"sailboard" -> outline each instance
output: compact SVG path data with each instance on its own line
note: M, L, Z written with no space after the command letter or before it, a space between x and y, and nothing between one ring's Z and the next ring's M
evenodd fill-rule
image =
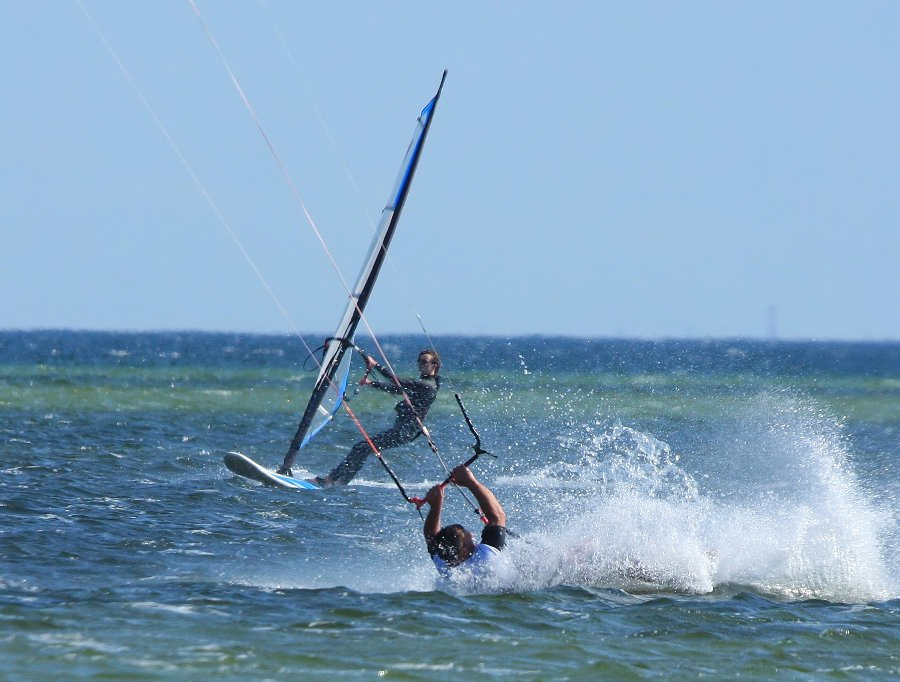
M264 467L245 455L237 452L228 452L223 459L227 468L234 473L249 479L257 481L265 485L284 489L295 490L299 489L310 490L321 489L318 485L308 480L280 474Z
M423 109L418 117L414 133L365 258L334 335L326 340L317 378L295 434L285 456L282 470L289 470L295 461L300 449L306 446L333 418L344 402L350 373L352 353L356 331L372 292L400 218L425 143L447 74L445 69L436 93ZM259 480L257 468L249 468L246 462L227 456L225 462L229 469L240 475ZM286 487L295 481L305 483L314 488L320 487L305 480L273 473L279 483L269 480L260 482ZM241 456L256 467L261 466L242 455ZM310 489L305 486L291 486L295 489ZM248 476L244 471L252 471L255 475Z

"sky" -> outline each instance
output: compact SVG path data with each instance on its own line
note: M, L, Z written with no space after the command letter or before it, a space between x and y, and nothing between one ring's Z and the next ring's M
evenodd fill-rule
M514 336L536 334L585 337L900 340L900 3L891 1L483 2L422 3L166 0L1 0L0 5L0 157L0 329L194 330L281 333L333 332L397 173L420 111L448 69L447 81L390 256L366 312L372 332Z

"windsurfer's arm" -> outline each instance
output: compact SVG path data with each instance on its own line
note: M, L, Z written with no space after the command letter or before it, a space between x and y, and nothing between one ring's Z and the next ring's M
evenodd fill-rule
M360 384L370 386L391 393L398 394L402 393L402 389L397 384L402 382L392 373L387 369L381 366L374 357L365 354L365 359L367 366L367 372L360 381ZM377 372L387 379L387 382L370 379L370 374L373 370Z
M439 484L430 489L426 495L425 500L429 505L429 511L424 522L423 531L426 543L430 543L440 531L441 527L441 514L444 496L444 490Z
M471 491L476 499L482 512L490 525L506 526L506 515L501 505L491 490L477 480L470 470L464 464L453 469L451 477L452 482Z

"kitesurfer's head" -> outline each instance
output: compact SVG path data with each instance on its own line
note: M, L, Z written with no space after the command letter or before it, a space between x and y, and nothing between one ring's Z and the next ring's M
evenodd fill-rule
M471 534L461 524L452 524L441 529L435 537L434 542L434 553L450 567L455 567L467 560L475 552L475 544Z
M436 351L429 349L423 349L418 356L418 364L421 373L425 375L432 375L437 373L441 366L440 358Z

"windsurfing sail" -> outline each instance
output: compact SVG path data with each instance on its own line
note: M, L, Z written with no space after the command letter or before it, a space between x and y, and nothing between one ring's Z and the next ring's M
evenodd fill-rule
M436 94L424 108L418 118L414 134L375 233L367 255L348 300L346 308L333 336L326 341L319 373L310 398L284 459L283 467L292 467L300 448L304 447L333 417L343 402L348 382L352 353L346 352L353 347L354 337L395 231L412 182L447 74L445 69Z

